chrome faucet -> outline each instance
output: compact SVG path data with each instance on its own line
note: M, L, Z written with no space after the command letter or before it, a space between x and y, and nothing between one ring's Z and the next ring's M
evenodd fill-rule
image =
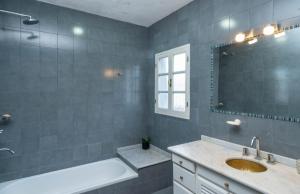
M15 151L12 150L8 148L0 148L0 151L6 151L13 155L14 153L15 155Z
M251 147L253 147L255 141L256 152L256 156L255 159L261 160L262 159L260 151L260 139L258 137L254 136L251 141Z

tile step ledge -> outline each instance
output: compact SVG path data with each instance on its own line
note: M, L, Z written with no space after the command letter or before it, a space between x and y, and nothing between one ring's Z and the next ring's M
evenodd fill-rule
M135 144L137 145L133 145L117 148L117 153L121 158L127 162L132 166L138 170L147 167L161 163L166 162L171 160L171 154L151 144L149 149L147 150L143 150L141 144Z

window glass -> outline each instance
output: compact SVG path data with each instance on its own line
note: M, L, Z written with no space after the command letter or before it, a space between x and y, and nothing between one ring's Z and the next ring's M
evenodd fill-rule
M185 104L186 106L185 94L183 93L174 93L173 98L173 109L174 111L185 112Z
M169 62L168 57L163 58L159 59L158 66L158 73L161 74L168 73L169 71Z
M178 74L174 74L173 77L173 91L185 91L186 89L186 75L185 73L182 73Z
M158 76L158 91L168 91L168 84L169 76L167 75L163 75L165 76Z
M174 59L173 72L185 71L186 69L186 53L180 53L182 54L178 54L174 56Z
M159 93L158 96L158 107L164 109L168 109L168 93Z

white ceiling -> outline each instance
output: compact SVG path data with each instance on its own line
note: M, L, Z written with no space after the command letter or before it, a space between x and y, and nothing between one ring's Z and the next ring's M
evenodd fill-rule
M148 27L158 21L184 6L193 1L194 0L38 0L40 1L64 7L66 7L86 12L110 18L139 25Z

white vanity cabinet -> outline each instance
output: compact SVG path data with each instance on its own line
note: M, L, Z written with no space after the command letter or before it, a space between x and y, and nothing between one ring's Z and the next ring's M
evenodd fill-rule
M172 154L173 168L174 194L192 194L196 193L196 167L194 163L190 161L176 155Z
M193 192L192 192L185 187L175 181L174 180L173 185L174 194L193 194Z
M195 193L196 189L196 183L195 174L190 172L182 167L179 166L175 164L173 164L173 177L174 181L178 182L179 183L184 186L190 190Z
M260 193L252 189L234 181L226 177L199 165L197 165L193 162L174 154L172 154L173 168L174 194L258 194Z

